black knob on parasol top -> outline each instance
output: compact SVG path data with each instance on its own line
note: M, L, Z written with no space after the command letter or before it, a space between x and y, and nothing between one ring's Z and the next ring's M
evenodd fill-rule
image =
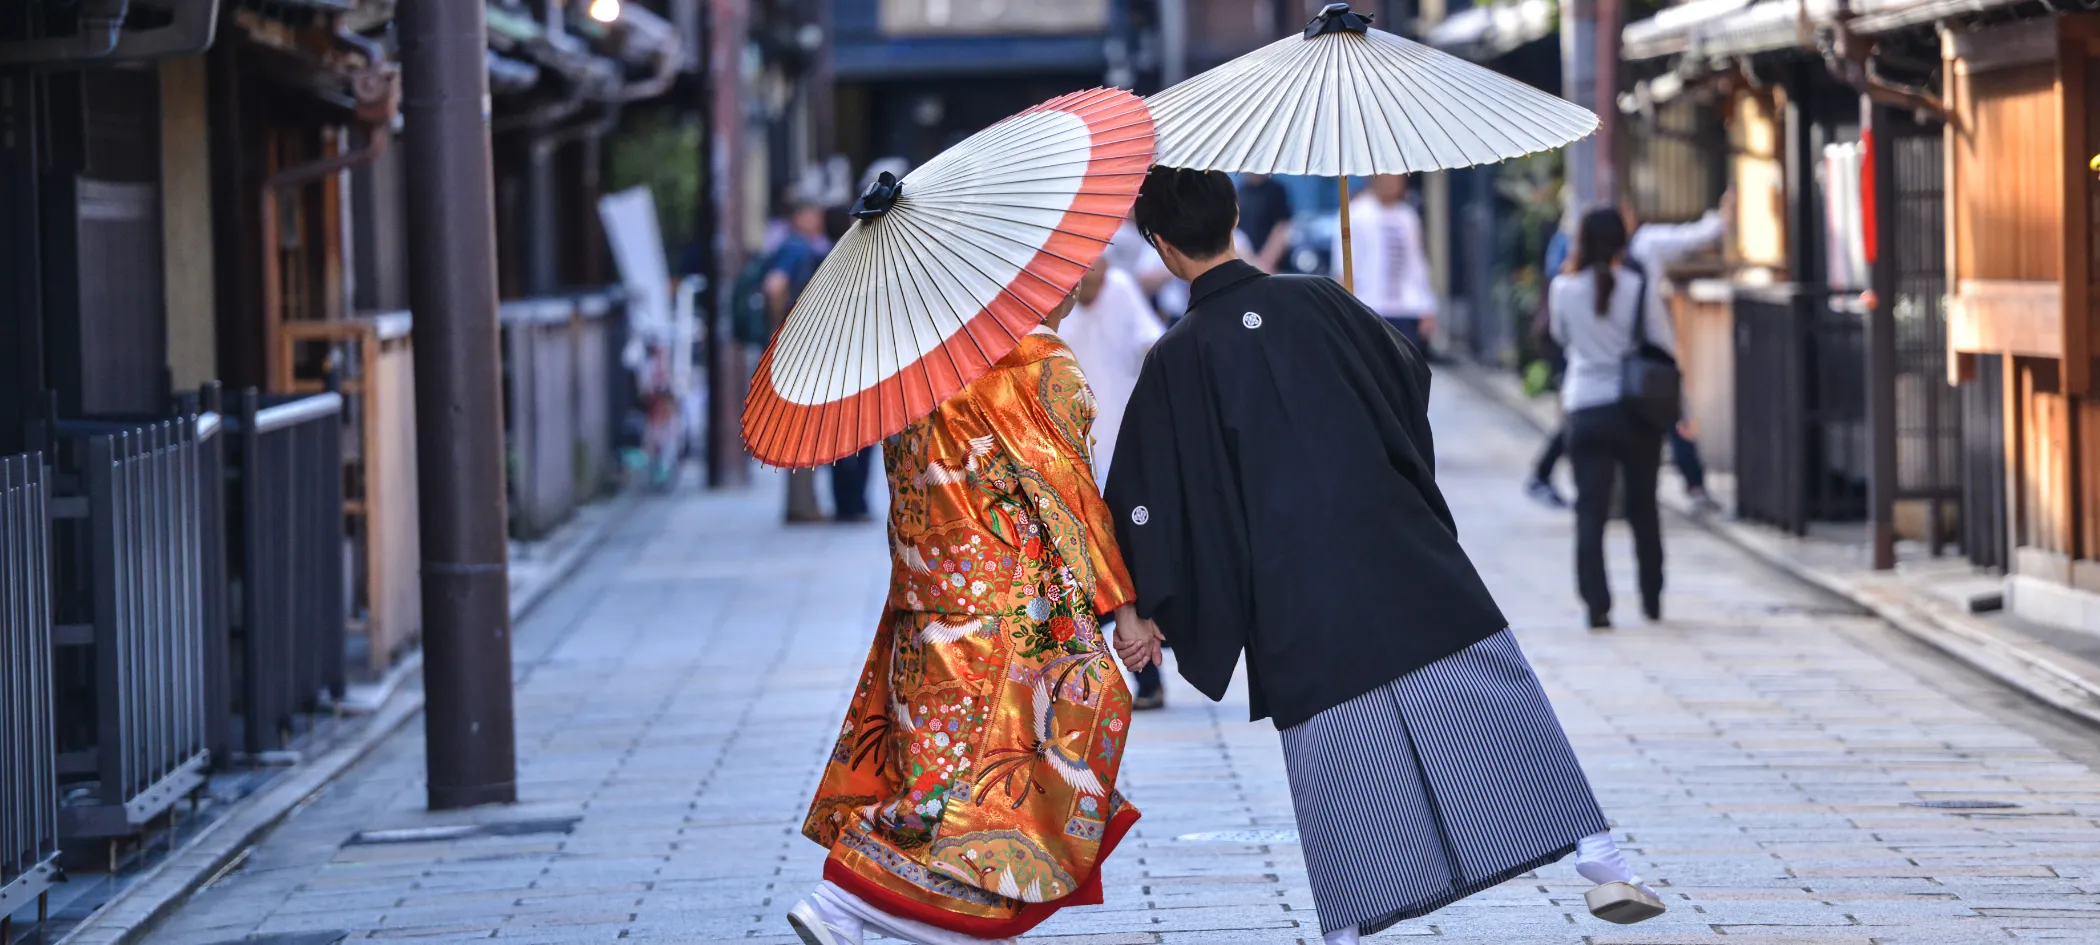
M1323 35L1341 32L1364 33L1370 26L1373 16L1354 12L1348 3L1330 3L1313 19L1308 24L1303 34L1307 40Z
M852 217L862 220L873 220L889 212L902 194L902 183L893 173L884 171L856 201L849 212Z

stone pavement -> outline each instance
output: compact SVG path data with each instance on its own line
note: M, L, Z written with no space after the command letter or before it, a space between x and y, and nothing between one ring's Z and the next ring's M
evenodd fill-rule
M1572 869L1560 864L1385 933L1491 945L1614 945L2100 942L2100 781L2092 732L2072 726L1691 528L1672 528L1669 622L1625 627L1599 636L1580 629L1569 566L1569 519L1521 501L1516 484L1534 434L1459 384L1437 389L1440 470L1466 541L1518 629L1630 853L1671 903L1668 917L1625 929L1589 919ZM564 943L620 940L791 944L780 914L815 881L822 854L796 831L864 655L887 568L878 527L782 529L775 484L747 495L689 494L653 501L520 627L517 667L523 806L442 817L420 812L422 743L413 725L328 789L149 939L166 945L202 945L266 934ZM1147 814L1106 872L1107 906L1058 915L1028 940L1079 945L1320 942L1299 851L1287 838L1211 843L1187 835L1292 825L1274 732L1246 721L1242 696L1214 706L1177 685L1168 711L1140 716L1126 764L1124 790ZM1615 535L1615 581L1631 587L1630 551ZM475 836L400 831L443 825L494 826ZM1938 808L1937 801L2005 806Z

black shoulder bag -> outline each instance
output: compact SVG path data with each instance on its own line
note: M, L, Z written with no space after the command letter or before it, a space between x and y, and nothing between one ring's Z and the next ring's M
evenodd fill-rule
M1636 307L1631 348L1621 360L1621 401L1636 421L1653 429L1666 432L1679 422L1682 408L1682 375L1675 357L1668 351L1649 341L1645 325L1647 313L1646 273L1638 267L1631 267L1636 274Z

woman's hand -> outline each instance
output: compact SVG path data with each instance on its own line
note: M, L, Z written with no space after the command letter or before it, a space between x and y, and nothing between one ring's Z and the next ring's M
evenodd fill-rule
M1134 606L1126 605L1116 610L1113 645L1118 656L1130 671L1138 672L1162 662L1164 637L1154 622L1138 615Z

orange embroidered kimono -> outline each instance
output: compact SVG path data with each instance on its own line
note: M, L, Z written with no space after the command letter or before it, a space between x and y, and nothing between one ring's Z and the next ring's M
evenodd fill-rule
M1021 935L1063 906L1101 903L1099 866L1139 815L1114 789L1130 721L1130 696L1097 620L1133 598L1132 584L1115 546L1110 513L1096 490L1087 448L1094 403L1076 362L1062 341L1040 328L967 389L884 444L891 497L892 588L868 661L806 821L804 835L832 850L823 875L887 912L964 934L995 939Z

